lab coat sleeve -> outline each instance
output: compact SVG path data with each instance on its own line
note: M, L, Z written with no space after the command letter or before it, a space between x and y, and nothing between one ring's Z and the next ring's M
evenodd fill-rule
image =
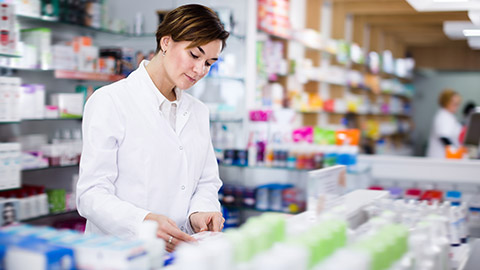
M115 195L115 182L118 176L117 157L118 148L124 137L125 127L117 108L108 92L103 92L99 90L89 99L85 107L83 122L83 147L80 168L79 180L77 184L77 207L80 215L86 218L105 233L130 238L134 237L138 227L149 212L121 199Z
M436 137L440 140L441 136L442 137L450 138L453 133L455 128L455 124L449 116L444 113L440 115L435 120Z
M220 212L220 204L218 198L218 192L222 184L222 182L219 177L218 166L213 147L209 136L210 142L207 151L204 168L193 195L190 202L189 212L187 217L190 217L191 214L195 212ZM193 233L193 231L190 225L189 218L187 218L187 222L186 226L189 231Z

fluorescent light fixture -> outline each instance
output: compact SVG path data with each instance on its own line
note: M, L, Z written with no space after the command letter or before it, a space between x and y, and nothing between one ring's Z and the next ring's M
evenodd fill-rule
M480 10L469 10L468 12L468 16L471 22L476 25L479 26L480 26Z
M476 10L480 10L480 1L475 0L406 0L415 10L420 12L445 11L461 11Z
M431 2L438 3L456 3L463 2L467 2L470 0L434 0Z
M469 37L467 41L470 48L475 50L479 50L480 48L480 37Z
M468 21L444 21L443 24L443 31L448 38L454 40L465 40L466 38L462 31L465 29L473 29L477 28L472 22Z
M464 29L463 31L463 35L466 37L473 37L480 36L480 29Z

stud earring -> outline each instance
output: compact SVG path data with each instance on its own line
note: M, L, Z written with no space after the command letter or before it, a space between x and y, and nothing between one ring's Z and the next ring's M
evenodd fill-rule
M162 50L162 56L165 56L166 54L166 50Z

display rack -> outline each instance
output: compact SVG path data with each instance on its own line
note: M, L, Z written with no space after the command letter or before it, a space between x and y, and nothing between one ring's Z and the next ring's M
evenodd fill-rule
M92 73L75 71L63 70L55 70L54 73L55 78L60 79L68 79L85 80L100 81L111 82L119 80L125 78L125 76L116 74L112 74Z
M44 167L32 168L22 169L23 172L39 171L55 169L70 168L77 167L80 165L76 164L71 164L73 165L69 165L53 166Z
M75 209L73 210L69 210L60 212L52 213L48 213L50 214L35 217L21 220L21 222L25 223L29 223L37 221L44 219L59 217L75 213L77 213L77 210Z

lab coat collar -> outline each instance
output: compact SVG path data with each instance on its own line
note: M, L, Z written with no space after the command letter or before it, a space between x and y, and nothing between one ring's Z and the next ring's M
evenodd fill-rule
M176 88L175 87L175 91L177 99L177 106L176 129L176 134L179 135L183 129L187 122L191 113L190 111L190 107L191 102L188 95L183 95L183 90ZM144 60L140 63L139 67L135 73L138 74L140 80L144 82L147 87L148 92L153 93L156 98L154 103L156 107L154 109L158 109L166 99L164 95L160 92L153 82L148 73L145 67L150 61Z

